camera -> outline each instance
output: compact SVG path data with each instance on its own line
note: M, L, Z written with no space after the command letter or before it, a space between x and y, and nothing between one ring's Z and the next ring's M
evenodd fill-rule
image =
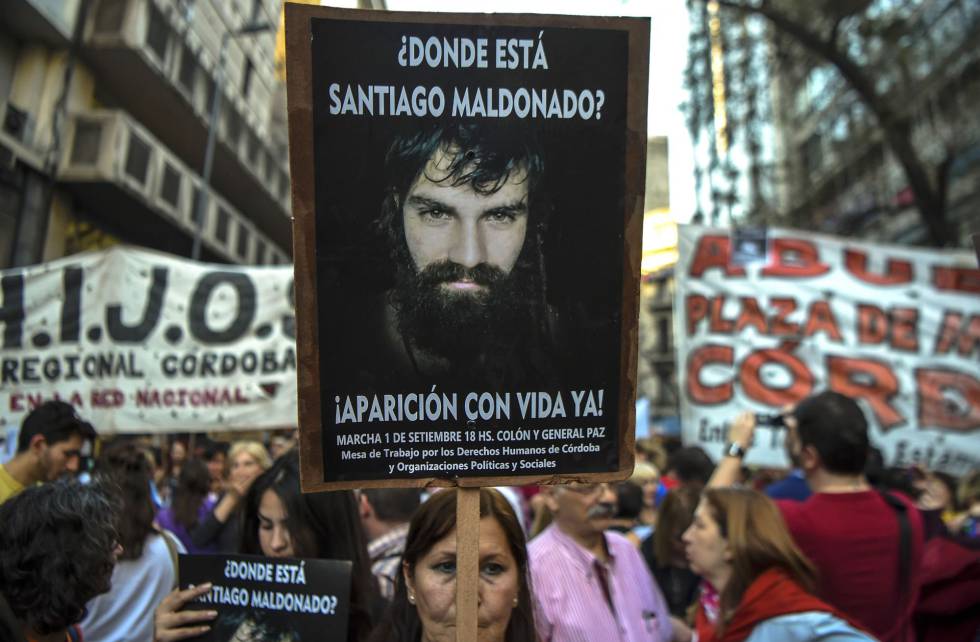
M755 413L755 422L757 426L765 426L773 428L786 428L785 419L783 413L774 413L770 414L764 413Z

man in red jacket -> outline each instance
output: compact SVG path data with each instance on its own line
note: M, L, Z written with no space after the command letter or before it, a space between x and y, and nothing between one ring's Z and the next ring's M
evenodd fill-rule
M920 590L924 535L921 515L909 499L895 495L890 500L872 488L863 473L870 447L866 417L855 401L837 392L826 392L807 398L785 415L787 448L797 457L813 495L804 502L776 501L797 545L818 567L820 597L861 623L883 642L915 642L911 618ZM734 484L746 450L751 446L755 425L754 414L744 412L732 423L724 455L708 486L725 486ZM902 554L902 520L907 521L907 554Z

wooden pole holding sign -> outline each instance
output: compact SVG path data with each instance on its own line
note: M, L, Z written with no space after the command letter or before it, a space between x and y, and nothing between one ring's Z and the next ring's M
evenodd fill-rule
M480 487L471 488L457 487L457 513L456 608L457 642L468 642L477 640L477 626L479 562Z

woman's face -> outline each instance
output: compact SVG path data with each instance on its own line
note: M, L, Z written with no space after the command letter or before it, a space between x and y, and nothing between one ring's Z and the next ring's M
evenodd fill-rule
M685 547L686 556L694 573L710 578L714 577L731 565L727 540L722 536L718 523L715 519L706 501L702 499L695 512L692 524L684 533L682 537Z
M644 506L651 508L655 508L656 500L656 495L659 483L659 477L655 477L645 481L642 486L643 492L643 498Z
M212 483L220 484L223 480L224 476L225 462L225 453L219 452L212 456L211 460L207 461L207 466Z
M233 481L240 482L253 478L260 474L262 470L257 460L249 452L239 452L232 461L230 471L230 476Z
M186 448L182 441L174 441L171 446L170 455L171 462L175 464L182 464L186 459Z
M503 529L495 519L486 516L480 523L478 605L478 641L483 642L498 642L504 640L507 627L519 593L519 570ZM455 529L417 560L413 575L407 568L403 569L408 587L409 596L413 596L423 626L423 642L454 642L456 634L455 600L456 596L456 533Z
M263 555L270 557L295 557L295 553L291 535L287 523L288 516L285 506L277 494L271 490L266 490L261 497L258 512L259 529L258 538Z

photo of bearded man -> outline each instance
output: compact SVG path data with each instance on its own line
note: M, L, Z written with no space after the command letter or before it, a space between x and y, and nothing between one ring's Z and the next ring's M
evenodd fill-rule
M414 373L424 379L442 379L446 385L467 385L478 382L495 390L522 383L551 382L554 378L554 311L547 305L541 246L550 208L540 189L545 165L544 157L533 136L518 128L503 129L471 124L439 124L393 140L385 160L385 194L379 226L394 256L395 285L387 294L386 317L389 324L388 339L393 339Z

